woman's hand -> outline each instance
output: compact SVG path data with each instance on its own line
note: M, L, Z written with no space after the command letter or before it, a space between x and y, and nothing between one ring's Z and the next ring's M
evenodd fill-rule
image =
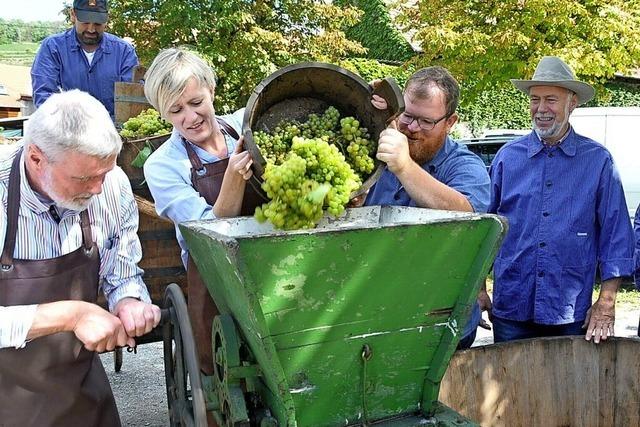
M249 180L253 174L251 167L253 161L248 151L243 151L243 147L244 137L241 137L238 142L234 151L230 156L226 174L237 175L231 179L235 179L239 175L245 181Z
M233 217L239 215L241 211L246 182L252 177L253 173L251 166L253 162L251 157L248 151L243 151L243 136L238 141L234 152L230 155L218 198L213 207L213 212L216 217Z

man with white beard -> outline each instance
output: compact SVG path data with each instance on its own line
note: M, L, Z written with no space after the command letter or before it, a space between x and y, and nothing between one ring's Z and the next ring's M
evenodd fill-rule
M492 317L495 342L544 336L585 334L585 338L596 343L614 334L615 298L622 277L632 276L634 270L633 253L634 249L633 232L628 216L622 185L611 155L602 145L575 132L569 123L569 116L578 105L588 102L595 95L591 85L576 80L572 71L559 57L542 57L531 80L511 80L516 87L529 96L533 131L503 146L496 155L490 170L492 192L489 212L505 216L509 222L509 230L495 260ZM592 292L598 267L602 281L600 296L592 305Z
M2 249L0 272L0 396L0 424L51 426L56 425L119 426L120 422L113 395L97 353L112 350L116 347L136 345L133 338L149 332L160 321L160 309L152 304L137 263L141 257L141 247L137 234L138 212L127 177L115 163L122 143L105 107L96 99L78 90L52 94L31 117L21 146L0 161L0 245ZM100 287L105 294L110 312L95 304Z

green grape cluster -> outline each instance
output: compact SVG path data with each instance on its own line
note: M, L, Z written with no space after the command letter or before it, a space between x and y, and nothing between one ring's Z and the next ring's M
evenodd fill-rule
M341 136L348 144L346 147L347 155L349 162L356 171L362 176L368 176L373 170L375 165L372 155L374 149L374 145L366 128L360 127L360 123L354 117L347 117L340 120L340 132Z
M271 201L256 209L254 217L261 222L268 220L277 228L288 230L315 227L325 211L335 216L342 213L351 193L361 185L361 180L346 161L337 146L330 144L322 138L308 138L297 136L292 138L291 148L286 158L281 164L267 163L264 175L262 187Z
M375 146L366 128L360 126L359 121L352 117L340 118L340 112L334 107L329 107L322 115L310 114L304 123L282 121L272 132L254 131L254 139L266 163L262 187L271 201L256 209L255 218L261 222L268 220L273 223L275 227L288 230L315 227L325 211L336 217L343 212L351 193L358 188L374 169L374 160L372 156Z
M307 138L320 138L324 139L328 142L333 142L336 136L335 132L340 116L339 112L336 108L331 106L320 116L312 113L308 117L306 122L301 125L302 135Z
M254 139L263 157L267 162L278 165L285 161L291 148L292 139L297 136L313 139L319 138L339 148L352 168L360 177L361 181L365 181L372 172L375 166L374 157L375 146L366 127L360 127L359 121L352 117L340 118L340 112L331 105L322 115L310 114L304 123L282 121L272 132L258 131L254 132Z
M293 137L300 135L301 131L296 123L283 122L276 127L272 133L268 133L263 131L255 131L254 138L256 143L260 149L263 156L268 163L281 164L284 160L291 147L291 142Z
M121 130L120 135L125 138L132 139L165 134L171 132L173 126L169 122L161 118L159 113L154 108L149 108L149 109L142 111L138 116L131 118L124 123Z

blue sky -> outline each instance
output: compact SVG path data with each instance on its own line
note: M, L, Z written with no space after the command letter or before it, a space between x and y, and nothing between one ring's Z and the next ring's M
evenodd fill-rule
M0 18L7 19L20 19L24 21L60 21L64 19L59 12L63 9L65 1L61 0L2 0L3 5L0 8ZM72 0L68 0L68 3L72 3Z

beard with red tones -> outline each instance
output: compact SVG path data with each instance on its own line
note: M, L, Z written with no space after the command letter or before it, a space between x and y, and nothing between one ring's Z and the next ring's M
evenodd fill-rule
M442 146L445 141L441 141L436 145L436 141L432 138L427 137L421 133L413 133L406 131L402 132L408 137L410 157L420 166L433 159Z

